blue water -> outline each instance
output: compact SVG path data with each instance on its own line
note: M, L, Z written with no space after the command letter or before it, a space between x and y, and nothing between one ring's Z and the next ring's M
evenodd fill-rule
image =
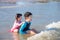
M22 13L23 14L28 11L33 13L33 18L31 28L35 28L36 30L40 32L40 31L44 29L46 25L52 22L60 21L60 2L50 2L46 3L21 3L17 5L18 4L14 5L16 7L10 7L12 8L8 7L10 8L4 7L6 8L2 7L2 9L0 5L0 33L3 32L1 33L6 32L8 31L6 30L9 30L12 26L15 18L15 14L18 13ZM24 18L23 16L23 20L24 22ZM2 4L1 3L1 5L2 5ZM2 30L2 31L1 32L1 30Z

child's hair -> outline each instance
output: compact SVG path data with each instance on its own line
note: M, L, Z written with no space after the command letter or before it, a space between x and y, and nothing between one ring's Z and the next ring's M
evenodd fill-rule
M19 18L23 15L19 13L17 13L16 15L16 19L18 22L18 18Z
M26 12L24 15L24 17L28 17L32 15L32 13L30 12Z

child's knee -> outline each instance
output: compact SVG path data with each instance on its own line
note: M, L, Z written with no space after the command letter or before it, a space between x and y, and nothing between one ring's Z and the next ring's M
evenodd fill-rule
M18 29L15 29L14 32L18 32Z
M30 31L31 34L35 35L36 33L34 31Z

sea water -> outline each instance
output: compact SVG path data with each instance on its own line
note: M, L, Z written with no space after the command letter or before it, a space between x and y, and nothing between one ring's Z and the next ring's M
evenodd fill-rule
M24 15L24 13L28 11L32 13L33 13L33 17L32 20L33 18L31 28L33 28L40 32L42 30L44 30L46 25L52 22L59 21L60 21L60 2L55 2L41 3L23 3L23 2L19 4L9 5L11 6L7 5L7 7L5 3L3 6L0 2L0 36L1 34L0 39L3 40L7 39L11 40L12 39L11 34L7 31L10 30L12 26L15 19L16 12L17 13L22 13ZM24 17L23 17L22 21L24 21ZM7 36L6 37L6 35L7 35Z

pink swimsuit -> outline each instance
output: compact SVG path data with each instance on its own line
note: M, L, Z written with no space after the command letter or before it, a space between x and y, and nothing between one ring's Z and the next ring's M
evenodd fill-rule
M15 29L19 29L22 23L21 21L19 22L17 22L15 21L13 26L10 31L10 32L14 32Z

